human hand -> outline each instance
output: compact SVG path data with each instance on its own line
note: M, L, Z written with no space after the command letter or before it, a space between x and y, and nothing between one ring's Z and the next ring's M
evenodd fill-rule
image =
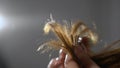
M59 53L59 57L52 59L48 65L48 68L79 68L79 65L74 61L70 55L65 53L62 48Z
M83 48L85 47L78 46L74 48L75 55L77 56L80 61L81 63L82 61L81 65L78 65L77 62L74 61L70 54L65 53L62 48L60 51L59 56L59 57L52 59L48 65L48 68L82 68L80 67L89 68L99 68L99 66L91 60L87 52L87 49Z

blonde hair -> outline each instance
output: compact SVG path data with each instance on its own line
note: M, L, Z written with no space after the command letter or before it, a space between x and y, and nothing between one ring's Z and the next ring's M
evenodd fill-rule
M52 21L49 22L45 24L44 31L47 35L51 29L51 31L53 31L58 39L59 40L51 40L47 42L46 42L39 47L38 49L39 50L37 51L42 50L42 54L43 53L46 51L48 51L52 49L61 49L61 48L65 50L69 53L70 53L74 60L79 63L80 62L76 59L79 59L75 56L74 52L73 48L74 50L74 46L78 45L78 39L81 38L85 37L89 39L87 42L84 43L88 43L84 46L89 49L90 49L90 47L94 46L97 42L98 41L98 37L96 33L94 32L89 28L81 21L78 21L68 26L68 24L66 24L62 25L52 20ZM115 50L108 51L104 51L98 54L93 54L89 56L99 65L99 66L109 68L115 68L120 66L120 59L119 61L120 53L120 49L113 49ZM110 48L108 46L108 48L106 50ZM91 49L90 52L91 53L92 53ZM119 43L120 41L116 42Z

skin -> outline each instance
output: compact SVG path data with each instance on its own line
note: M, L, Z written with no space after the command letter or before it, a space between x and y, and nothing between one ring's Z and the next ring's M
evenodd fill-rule
M79 59L81 61L81 65L78 65L72 58L70 54L69 56L69 54L64 52L62 48L59 53L59 57L52 59L48 65L48 68L100 68L95 62L91 60L88 54L87 49L85 49L85 47L80 46L76 46L74 49L75 54Z

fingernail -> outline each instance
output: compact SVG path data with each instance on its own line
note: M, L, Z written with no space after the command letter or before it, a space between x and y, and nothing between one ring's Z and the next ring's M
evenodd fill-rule
M57 60L59 60L58 56L56 59Z
M60 55L63 51L63 49L60 49L59 53Z
M60 59L64 59L66 54L63 49L60 49L59 53L59 57Z
M71 57L68 53L65 58L65 64L67 64L73 60L72 57L72 55Z
M68 59L68 55L66 55L65 58L65 63L67 63Z
M60 49L59 54L60 56L62 54L63 55L67 53L62 49Z

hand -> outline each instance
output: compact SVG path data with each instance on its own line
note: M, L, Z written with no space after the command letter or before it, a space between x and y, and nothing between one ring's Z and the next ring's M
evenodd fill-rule
M76 55L82 63L81 65L83 66L78 65L72 58L71 55L67 54L63 51L63 49L60 50L59 57L52 59L48 65L48 68L78 68L82 67L87 68L99 68L99 66L91 60L89 56L88 57L87 49L83 48L80 47L82 46L77 46L79 47L75 47L74 51Z
M48 68L79 68L78 64L75 62L69 54L66 54L61 48L60 52L59 57L55 58L51 60L48 66Z

